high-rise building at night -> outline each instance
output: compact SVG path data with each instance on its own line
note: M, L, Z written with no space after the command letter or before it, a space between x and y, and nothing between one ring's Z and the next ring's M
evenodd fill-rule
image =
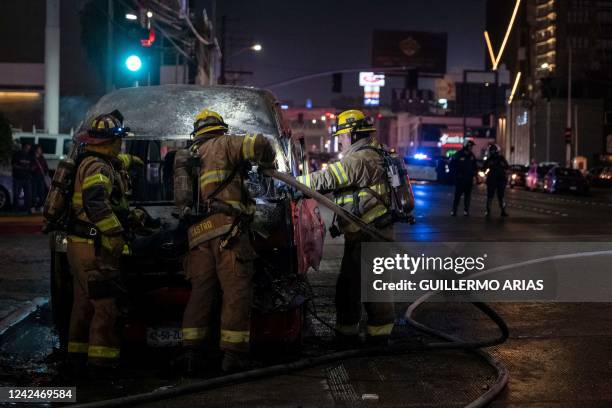
M521 73L513 100L507 110L507 133L501 136L501 143L507 154L523 162L528 160L565 162L566 140L571 141L571 157L586 156L590 165L612 151L612 0L521 0L503 55L498 62L507 66L513 79ZM516 2L489 1L487 5L487 28L495 51L499 51ZM567 95L571 83L571 100Z

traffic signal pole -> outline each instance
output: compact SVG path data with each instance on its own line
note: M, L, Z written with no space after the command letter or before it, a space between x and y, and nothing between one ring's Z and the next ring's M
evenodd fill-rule
M572 132L572 110L571 106L572 100L572 49L571 45L568 40L568 75L567 108L567 122L566 131L569 135L566 134L565 138L566 148L566 167L571 167Z
M46 130L50 134L59 134L59 128L60 66L60 0L46 0L46 7L45 49L45 84L44 107L44 121Z
M107 93L111 91L113 86L113 54L112 56L114 38L113 37L113 27L112 23L114 18L114 0L107 0L107 12L108 16L107 23L107 30L106 53L106 64L105 87Z
M221 24L221 31L220 35L221 39L221 47L220 70L220 74L219 81L222 85L226 84L226 19L227 21L226 15L223 14Z

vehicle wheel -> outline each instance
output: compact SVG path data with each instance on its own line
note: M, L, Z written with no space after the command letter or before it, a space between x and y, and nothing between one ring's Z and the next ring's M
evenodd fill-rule
M51 294L51 306L53 323L58 334L60 342L60 350L67 350L68 338L68 332L73 299L73 288L72 279L66 254L52 251L51 256L51 286L50 290Z
M0 188L0 211L6 211L10 209L11 208L10 195L7 190L1 187Z

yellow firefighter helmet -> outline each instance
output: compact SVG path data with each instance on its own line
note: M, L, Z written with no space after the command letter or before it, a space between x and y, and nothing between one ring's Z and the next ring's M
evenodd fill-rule
M214 131L223 130L223 132L228 131L228 125L224 121L222 117L217 113L213 111L208 109L204 109L196 115L194 123L194 130L192 134L195 138Z
M371 132L375 131L371 118L365 116L363 112L359 110L348 110L338 114L336 129L334 135L338 135L356 132Z

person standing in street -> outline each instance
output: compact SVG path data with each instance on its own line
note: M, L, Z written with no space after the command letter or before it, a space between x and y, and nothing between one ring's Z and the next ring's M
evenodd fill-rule
M508 216L506 209L506 204L504 200L506 186L508 182L507 173L509 165L504 156L500 153L499 148L496 144L491 144L488 149L488 155L485 166L487 176L486 181L487 188L486 217L490 216L492 202L495 196L497 197L501 212L501 216L504 217Z
M371 119L358 110L349 110L339 114L335 136L350 135L351 145L344 154L341 160L330 164L327 169L313 172L297 177L298 181L310 188L322 193L333 192L336 204L350 211L364 222L371 225L383 235L392 237L393 218L390 213L391 199L391 190L381 152L383 148L374 137L375 130ZM359 328L362 313L361 292L361 244L375 241L356 225L341 221L337 225L335 219L330 231L333 237L343 232L345 239L344 251L336 287L335 301L336 309L336 338L340 346L355 346L360 343ZM394 311L392 302L372 302L363 304L367 313L366 338L371 345L381 345L387 343L394 325Z
M124 292L120 277L120 257L130 253L125 238L129 206L126 196L127 187L122 172L125 164L119 157L123 138L129 129L123 127L121 114L116 112L97 116L92 122L89 130L74 139L83 145L83 152L78 156L71 208L71 225L68 234L67 256L74 278L73 291L74 297L69 330L68 362L77 375L87 364L90 370L103 375L111 375L114 368L118 366L120 354L120 314L118 300Z
M455 188L453 204L451 215L456 217L461 195L464 199L464 216L469 216L472 188L474 178L477 172L477 163L476 158L472 151L475 144L472 140L466 140L462 149L453 155L450 161L449 166L452 175L454 179Z
M31 152L32 152L31 157L33 171L32 172L32 198L33 206L36 208L37 212L41 212L50 186L49 169L43 154L42 146L37 144L32 147Z
M177 151L174 164L174 196L181 221L187 228L189 250L184 262L187 277L191 284L191 294L184 313L182 330L186 372L193 374L206 370L214 370L213 358L217 345L212 342L220 338L220 348L224 353L221 367L224 372L243 371L253 366L250 356L250 319L255 253L251 243L250 225L255 211L255 204L245 185L245 180L253 162L262 167L274 167L275 150L263 134L232 135L227 133L229 127L218 113L204 108L195 118L192 144L188 148ZM220 333L214 325L219 320L215 312L219 297L221 301Z
M23 210L27 212L32 212L32 187L33 165L32 159L30 154L31 148L31 144L27 142L22 142L21 150L14 153L11 162L12 168L13 196L14 210L19 212L19 198L21 193L23 192Z

